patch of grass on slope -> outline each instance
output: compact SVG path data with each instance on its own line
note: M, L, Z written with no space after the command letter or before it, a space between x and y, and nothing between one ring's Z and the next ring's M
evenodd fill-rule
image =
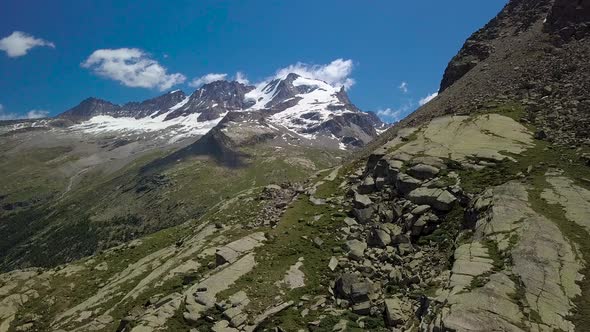
M277 296L280 296L282 301L292 300L298 302L302 295L326 295L331 278L331 274L328 268L328 263L332 254L332 249L341 247L339 242L334 235L338 227L342 226L342 221L346 215L328 205L313 205L306 196L301 196L287 210L276 227L268 232L269 242L255 251L257 264L255 268L236 282L233 286L218 295L218 298L224 298L240 290L246 291L251 300L248 310L254 315L277 303ZM276 282L282 280L290 266L294 265L301 256L304 260L301 269L305 275L305 286L292 290L277 286ZM317 318L314 313L304 318L289 309L274 317L273 321L289 331L305 327L308 321ZM319 237L323 242L320 248L312 242L315 237ZM325 198L337 192L324 192ZM340 183L343 178L338 178L333 182ZM314 220L316 216L321 216L318 220ZM281 291L286 292L282 296Z

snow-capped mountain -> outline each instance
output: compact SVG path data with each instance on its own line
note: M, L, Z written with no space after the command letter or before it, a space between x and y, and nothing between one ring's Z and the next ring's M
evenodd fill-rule
M333 86L323 81L306 78L292 73L282 77L253 86L233 81L217 81L204 85L187 97L180 89L143 102L133 102L122 105L116 105L104 100L93 98L86 99L77 106L61 114L59 118L70 120L76 123L72 129L96 133L118 132L124 135L129 135L146 132L155 132L174 141L191 136L204 135L231 112L254 112L262 114L268 127L277 130L286 131L307 140L326 138L336 141L340 147L362 146L377 136L378 132L387 126L374 114L363 112L351 103L344 89Z

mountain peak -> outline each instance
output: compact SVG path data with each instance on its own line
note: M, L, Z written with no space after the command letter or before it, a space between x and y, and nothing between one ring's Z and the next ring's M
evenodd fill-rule
M189 96L180 90L174 90L160 96L140 102L130 102L121 106L96 98L90 98L59 116L78 122L88 121L95 117L100 116L82 127L101 132L108 131L110 127L125 131L164 130L174 126L174 132L183 137L192 133L200 135L216 125L226 116L232 112L245 113L258 112L266 119L269 126L280 126L307 139L313 139L318 135L325 136L332 140L339 140L345 137L350 146L359 146L365 144L378 134L375 129L382 129L384 125L372 115L363 112L353 105L342 87L336 87L317 79L307 78L295 73L288 73L284 76L253 87L236 81L219 80L202 85ZM249 116L235 118L250 123ZM136 119L137 124L128 118ZM170 136L164 132L162 137Z

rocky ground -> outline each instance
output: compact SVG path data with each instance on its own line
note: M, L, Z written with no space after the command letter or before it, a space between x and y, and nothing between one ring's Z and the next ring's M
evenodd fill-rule
M590 202L589 170L579 150L565 150L544 141L534 140L534 129L515 120L522 111L503 112L439 118L422 127L408 128L372 154L365 163L359 161L319 173L310 183L273 185L247 190L216 206L206 216L81 261L53 269L16 271L2 275L0 309L2 331L52 330L71 331L155 331L159 330L230 331L279 330L346 331L362 330L487 331L490 325L506 331L573 331L586 321L589 308L582 295L586 294L588 231L587 215ZM467 134L474 139L459 139Z

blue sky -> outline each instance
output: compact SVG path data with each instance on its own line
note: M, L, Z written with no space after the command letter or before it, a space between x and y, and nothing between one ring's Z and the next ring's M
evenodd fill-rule
M469 35L494 17L505 4L506 0L475 1L471 0L424 0L420 1L376 0L372 1L328 0L268 1L264 0L218 1L82 1L72 0L36 1L4 1L0 6L0 117L54 115L74 106L87 97L93 96L119 103L150 98L169 90L181 89L188 93L196 89L188 84L209 73L227 73L233 79L239 70L253 84L273 75L277 70L300 63L298 67L311 72L333 71L334 80L341 83L349 79L355 81L348 90L351 100L365 111L379 111L389 121L406 114L417 107L419 100L437 91L445 66ZM132 59L133 68L121 66L124 59Z

